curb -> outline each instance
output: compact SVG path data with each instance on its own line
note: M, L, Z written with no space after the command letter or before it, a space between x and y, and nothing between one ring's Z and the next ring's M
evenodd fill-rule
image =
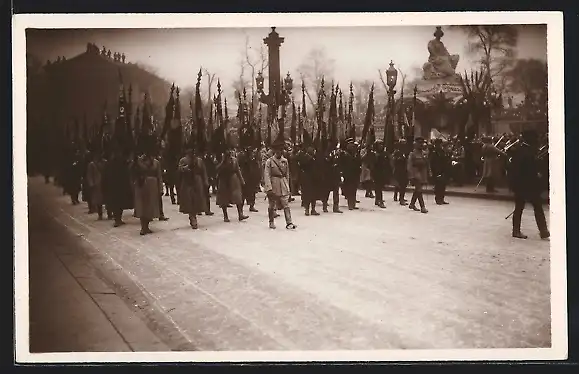
M514 196L511 194L505 195L507 194L497 193L493 194L489 193L481 192L482 193L447 190L446 192L446 196L465 197L470 198L474 198L499 201L514 201ZM434 194L432 187L427 188L423 189L423 193L430 195ZM542 197L541 201L545 204L549 204L549 198L544 198ZM385 187L385 191L394 191L394 187L390 186ZM414 192L414 187L408 186L406 192Z

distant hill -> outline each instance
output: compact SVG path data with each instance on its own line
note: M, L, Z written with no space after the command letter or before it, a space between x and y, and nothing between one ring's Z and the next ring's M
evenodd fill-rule
M171 83L166 81L136 64L116 62L94 51L88 51L70 59L29 70L27 86L27 100L28 126L31 131L41 128L51 129L55 126L60 128L73 123L76 117L82 127L85 114L89 128L94 124L101 124L105 100L107 104L107 111L110 118L115 118L118 112L119 76L120 71L126 91L131 83L133 91L132 95L133 115L136 111L136 106L142 104L144 92L147 91L152 102L155 118L161 122L164 117L164 108L168 100ZM27 61L27 66L37 66L37 61ZM181 98L182 107L187 108L188 104ZM186 108L182 113L188 113Z

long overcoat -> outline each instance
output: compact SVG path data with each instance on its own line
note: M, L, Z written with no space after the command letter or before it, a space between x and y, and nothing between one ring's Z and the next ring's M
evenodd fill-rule
M209 181L204 160L198 157L185 156L179 160L178 168L180 183L178 192L179 196L179 212L186 214L196 214L208 211L207 200L207 190L209 186Z
M217 194L216 204L221 207L231 204L236 205L243 204L243 186L245 183L238 163L236 159L229 156L225 156L223 161L217 166L218 189Z
M117 209L125 210L126 209L134 209L134 193L129 168L129 164L127 160L121 156L117 157L114 156L106 162L103 175L103 191L105 199L105 204L114 210Z
M501 174L501 163L498 157L501 153L494 145L490 144L485 144L482 148L482 155L484 158L482 176L485 178L491 178L496 179L500 178Z
M319 194L317 191L316 181L317 165L315 157L305 151L301 151L298 155L298 164L301 176L301 199L303 208L307 204L315 202Z
M151 220L160 217L160 207L159 202L161 194L163 190L162 169L159 161L153 158L142 156L136 160L134 167L135 175L134 181L135 199L135 216L142 219Z
M361 160L361 164L360 183L365 183L370 182L372 181L371 170L370 166L372 161L371 159L372 155L371 151L365 148L363 149L362 149L360 154Z
M244 196L249 196L256 193L260 191L261 173L259 156L256 151L248 151L242 152L238 155L238 163L245 183L243 187L243 192Z
M423 151L418 150L414 150L409 154L407 167L408 169L408 177L415 185L420 184L424 184L428 183L428 169L429 171L428 159L425 155Z
M88 164L87 169L87 185L90 189L90 193L91 203L95 206L103 205L105 201L103 190L103 175L105 167L105 160L93 160Z

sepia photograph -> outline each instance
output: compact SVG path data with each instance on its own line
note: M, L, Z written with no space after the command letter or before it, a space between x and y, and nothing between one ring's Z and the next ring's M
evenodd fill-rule
M20 362L311 361L543 360L567 357L567 335L562 13L550 12L473 13L82 15L18 15L13 18L16 356Z

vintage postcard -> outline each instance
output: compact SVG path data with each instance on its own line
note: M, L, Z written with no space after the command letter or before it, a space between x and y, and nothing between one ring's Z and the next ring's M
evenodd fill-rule
M556 12L459 12L453 13L185 14L111 14L15 15L13 24L15 288L16 358L17 362L148 362L561 360L567 358L567 336L563 49L563 15Z

